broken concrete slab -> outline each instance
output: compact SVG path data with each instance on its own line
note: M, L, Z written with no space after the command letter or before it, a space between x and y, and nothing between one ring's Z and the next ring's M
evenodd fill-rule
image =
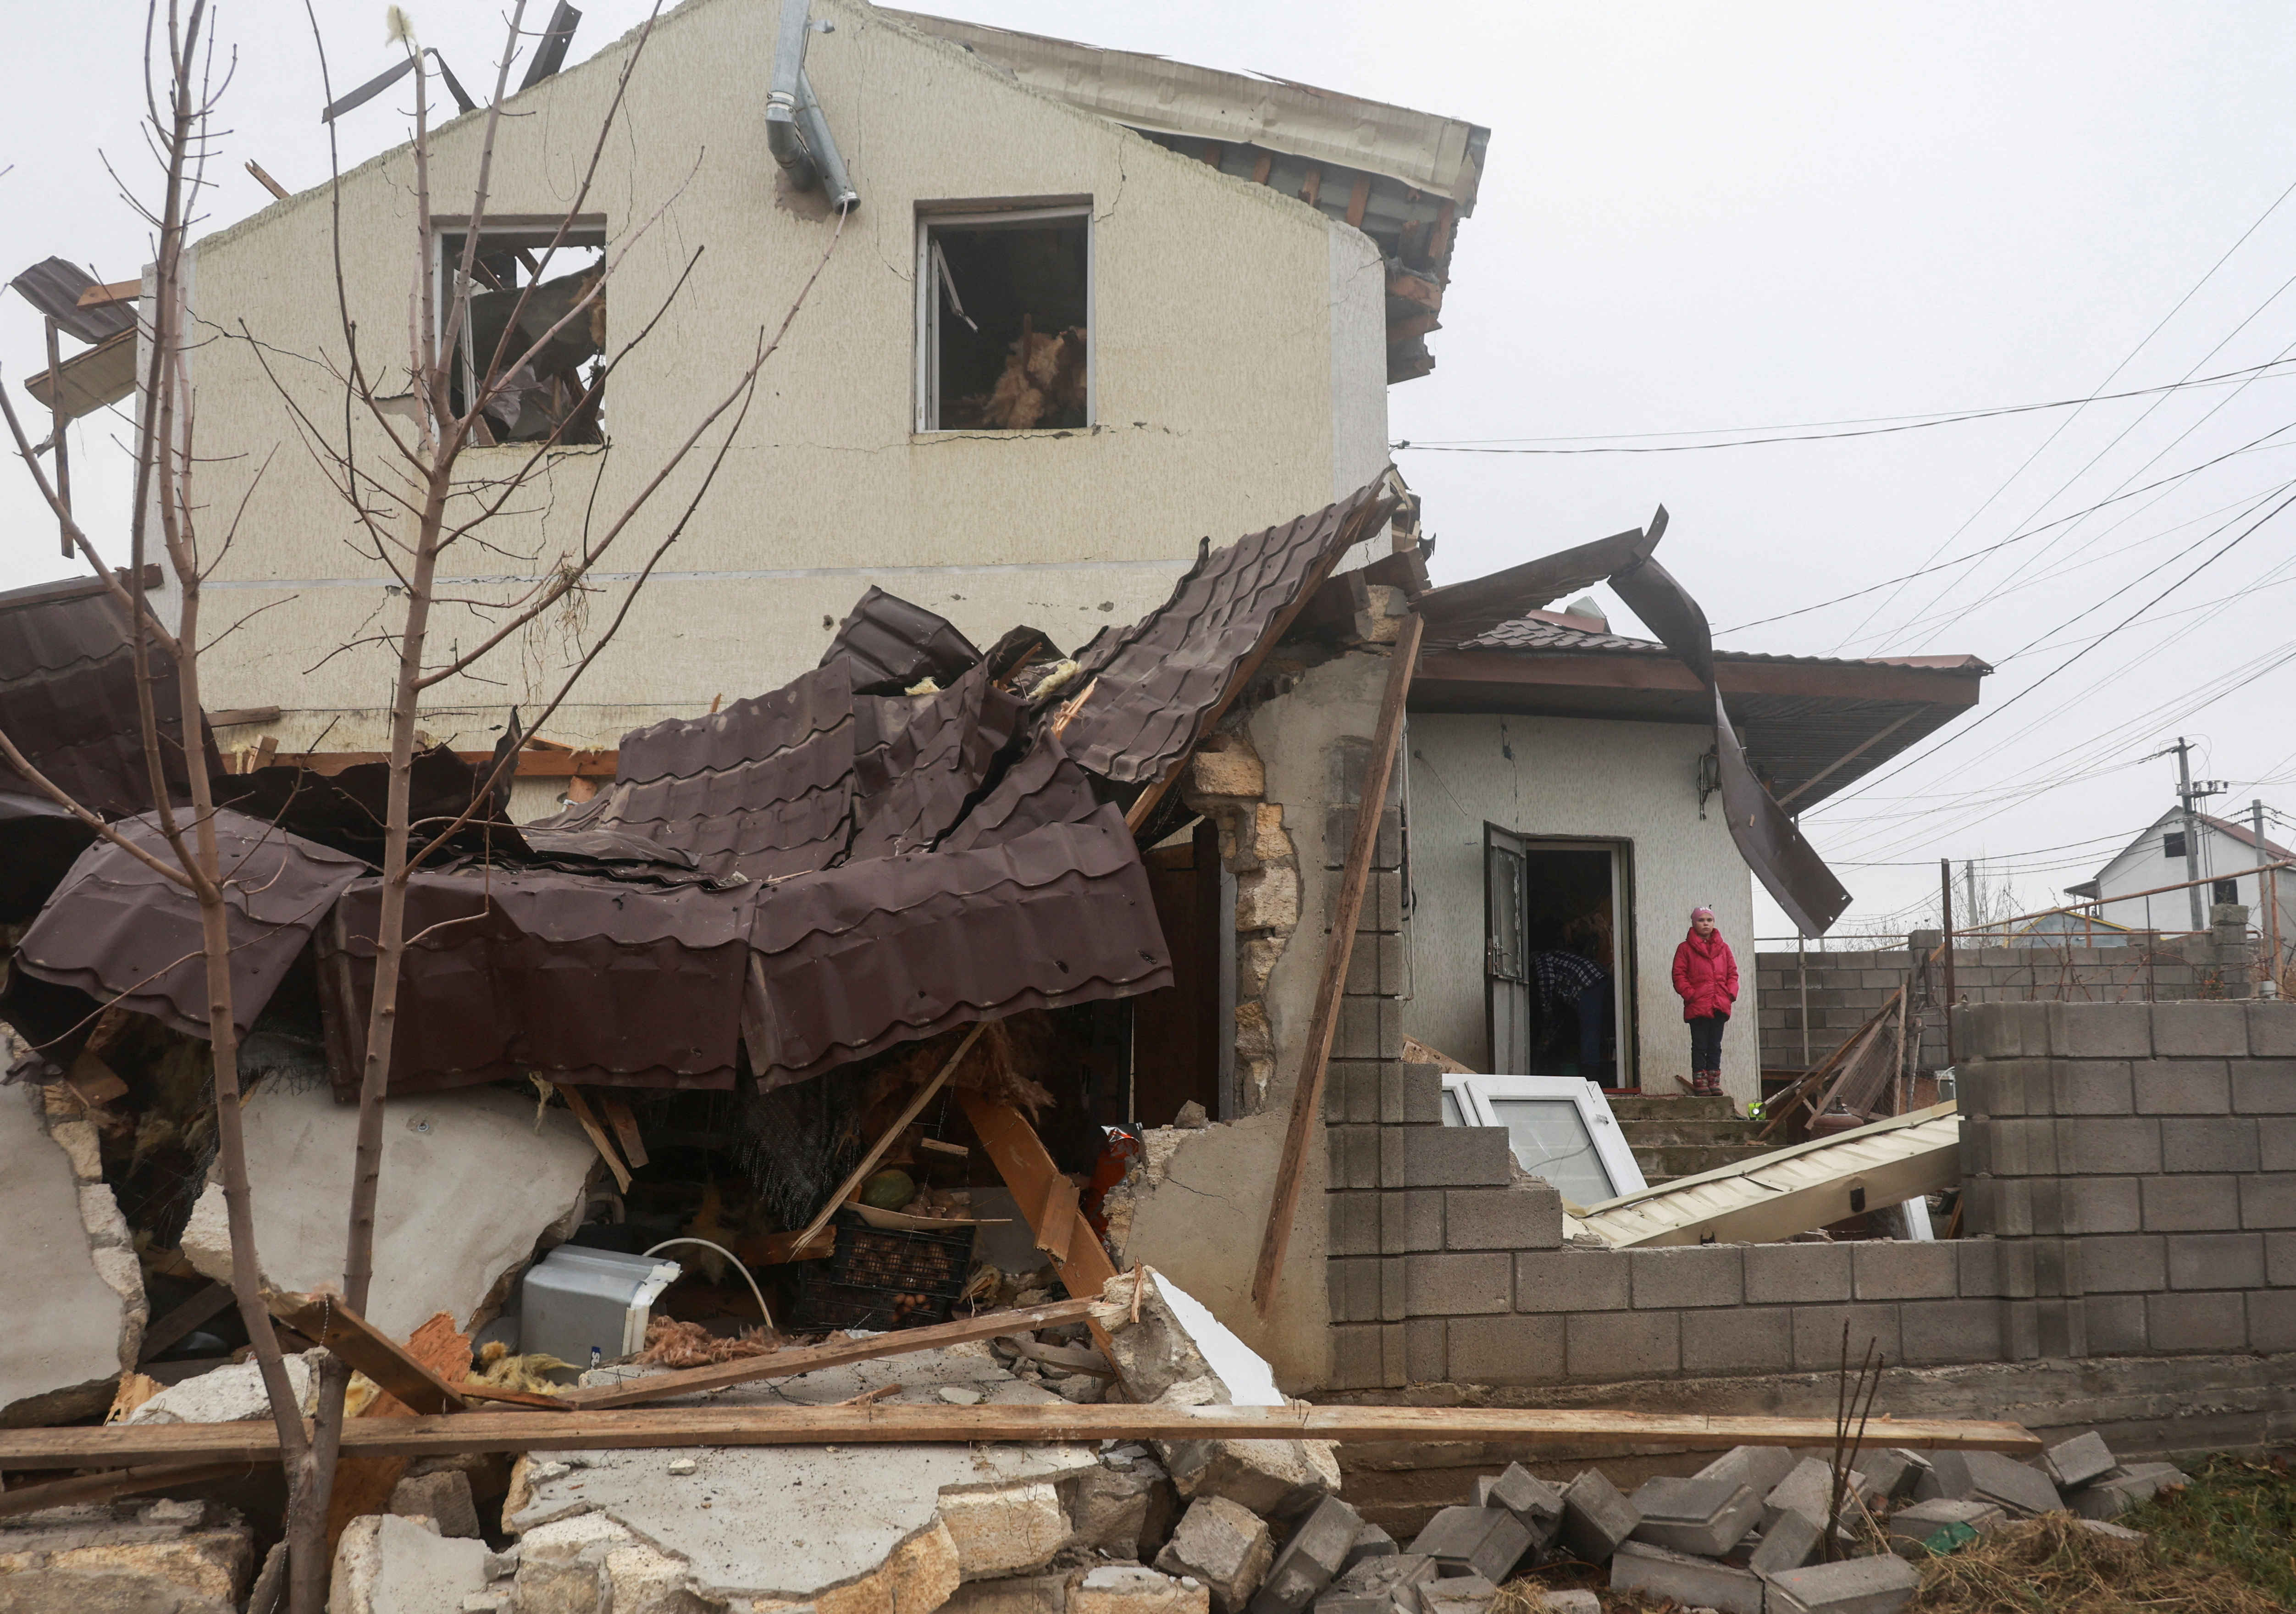
M1836 1496L1835 1474L1829 1460L1813 1457L1803 1459L1765 1499L1762 1512L1764 1525L1786 1511L1798 1511L1824 1520L1833 1516ZM1862 1495L1866 1477L1853 1469L1847 1473L1849 1494Z
M1039 1478L984 1487L945 1488L940 1495L940 1516L956 1546L960 1573L967 1581L1029 1572L1044 1568L1070 1536L1070 1522L1055 1486Z
M1422 1614L1480 1614L1498 1591L1492 1582L1478 1575L1441 1578L1417 1588Z
M1930 1466L1925 1457L1904 1448L1888 1448L1863 1453L1856 1459L1865 1478L1861 1495L1874 1502L1891 1502L1910 1497L1921 1476Z
M1434 1560L1424 1555L1406 1553L1364 1560L1344 1571L1332 1590L1339 1593L1374 1596L1386 1603L1414 1611L1418 1605L1414 1589L1437 1580L1442 1572ZM1324 1601L1318 1598L1316 1607L1321 1608Z
M2085 1519L2110 1520L2165 1489L2179 1488L2191 1483L2189 1477L2171 1463L2145 1463L2127 1466L2081 1489L2070 1499L2073 1510Z
M128 1425L217 1423L270 1418L272 1411L258 1363L250 1360L216 1368L166 1388L139 1405L121 1421ZM315 1411L316 1371L324 1353L316 1349L283 1357L283 1364L298 1403L308 1417Z
M1997 1503L2016 1515L2030 1517L2062 1510L2063 1503L2056 1487L2044 1473L1997 1453L1972 1452L1963 1453L1973 1498Z
M1451 1506L1438 1511L1410 1544L1411 1554L1431 1557L1449 1574L1472 1573L1496 1583L1505 1581L1532 1544L1529 1529L1505 1509Z
M2109 1474L2119 1463L2099 1433L2092 1430L2048 1448L2044 1454L2044 1462L2050 1476L2062 1491L2074 1489Z
M388 1513L408 1518L433 1519L442 1536L468 1539L480 1537L481 1530L467 1472L450 1470L400 1478L391 1491L387 1506Z
M253 1567L253 1534L232 1510L208 1503L126 1503L64 1507L0 1519L0 1608L31 1614L159 1610L168 1614L235 1614Z
M1177 1495L1165 1470L1140 1447L1136 1456L1118 1457L1113 1452L1102 1453L1098 1463L1062 1481L1062 1498L1072 1524L1068 1545L1103 1550L1118 1558L1149 1558L1168 1538L1170 1521L1177 1516ZM1160 1525L1151 1544L1152 1519Z
M424 1614L457 1608L465 1595L488 1590L488 1550L483 1542L441 1536L433 1522L391 1514L356 1517L344 1528L332 1569L329 1601L330 1614Z
M1796 1569L1770 1577L1770 1608L1776 1614L1891 1614L1908 1604L1920 1586L1920 1574L1903 1560L1893 1555L1882 1555Z
M1599 1563L1610 1558L1631 1536L1639 1519L1632 1505L1599 1470L1588 1470L1577 1476L1563 1491L1565 1508L1562 1536L1570 1547L1589 1562Z
M1562 1491L1536 1477L1519 1462L1512 1463L1497 1476L1477 1478L1475 1505L1505 1507L1530 1531L1534 1547L1543 1547L1552 1541L1560 1528L1563 1508Z
M1270 1519L1285 1520L1303 1515L1323 1498L1341 1490L1341 1477L1332 1443L1319 1441L1220 1441L1164 1442L1160 1447L1177 1489L1181 1496L1222 1495Z
M1726 1614L1764 1614L1764 1581L1751 1572L1704 1558L1675 1552L1638 1541L1623 1542L1611 1559L1611 1589L1639 1592L1653 1598L1670 1598L1688 1607L1708 1607Z
M1248 1509L1223 1496L1201 1496L1190 1503L1172 1536L1155 1560L1155 1567L1168 1576L1193 1577L1208 1586L1211 1605L1222 1614L1233 1614L1249 1604L1267 1573L1274 1557L1271 1535L1266 1521Z
M1797 1458L1787 1447L1742 1445L1730 1450L1699 1470L1693 1478L1701 1480L1718 1480L1726 1478L1752 1487L1759 1496L1765 1497L1787 1478L1796 1465Z
M365 1318L381 1331L401 1340L439 1311L467 1328L502 1280L525 1264L540 1239L555 1244L579 1224L587 1183L601 1165L595 1149L569 1111L547 1109L538 1130L532 1099L491 1087L473 1087L387 1100L374 1260L375 1280ZM257 1090L243 1110L257 1247L270 1283L304 1292L339 1281L358 1114L356 1107L336 1105L326 1089L295 1091L268 1086ZM184 1255L206 1276L227 1282L231 1256L220 1185L212 1180L195 1206L183 1239Z
M43 1089L28 1083L0 1092L0 1157L9 1163L4 1189L0 1189L0 1248L9 1251L12 1289L20 1299L37 1297L41 1326L11 1330L0 1346L0 1413L14 1422L59 1422L100 1414L108 1404L120 1372L135 1368L147 1314L139 1263L93 1149L93 1130L84 1122L45 1116Z
M1340 1572L1363 1522L1358 1512L1337 1497L1326 1496L1301 1521L1274 1561L1249 1606L1252 1614L1299 1614Z
M1929 1470L1917 1479L1913 1495L1916 1501L1926 1501L1942 1497L1964 1501L1972 1495L1973 1487L1963 1452L1936 1449L1928 1453Z
M1193 1585L1143 1567L1110 1565L1091 1569L1070 1593L1068 1614L1206 1614L1210 1607L1208 1589L1200 1583ZM906 1614L907 1605L895 1605L895 1614Z
M1636 1492L1630 1501L1640 1517L1632 1538L1680 1552L1715 1557L1725 1555L1763 1519L1764 1506L1761 1495L1727 1470L1715 1478L1653 1477Z
M939 1614L1067 1614L1070 1573L1048 1573L996 1580L970 1582L960 1585Z
M1782 1513L1764 1530L1760 1542L1748 1560L1748 1568L1760 1575L1769 1575L1804 1566L1816 1550L1824 1534L1824 1522L1798 1511L1789 1510Z
M1393 1556L1399 1553L1400 1548L1389 1533L1379 1526L1365 1524L1359 1530L1341 1567L1341 1574L1367 1559Z

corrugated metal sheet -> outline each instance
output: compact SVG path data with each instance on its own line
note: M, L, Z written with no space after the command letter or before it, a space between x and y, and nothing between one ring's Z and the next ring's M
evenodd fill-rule
M390 771L388 762L358 763L325 777L292 765L275 765L242 775L220 775L213 779L215 801L317 844L352 854L377 867L382 862ZM479 799L487 768L469 762L444 745L415 752L409 768L410 844L420 850ZM456 850L513 856L523 848L522 833L487 803L450 844Z
M1138 851L1113 804L1082 824L1049 825L999 846L872 860L787 881L757 904L746 1039L763 1084L777 1086L898 1044L981 1018L1152 992L1172 984L1171 966Z
M12 279L11 285L63 329L81 341L94 344L134 327L136 313L132 304L109 303L82 309L77 302L82 293L98 283L85 269L60 258L53 257L32 266Z
M1091 817L1102 804L1090 776L1068 755L1061 737L1047 723L1041 729L1031 749L1006 772L943 843L944 850L959 851L1003 844L1050 824L1080 822Z
M1382 525L1396 506L1377 481L1341 502L1201 555L1163 605L1121 633L1097 639L1078 657L1095 686L1064 733L1069 753L1086 770L1122 785L1160 778L1200 737L1204 722L1234 691L1259 648L1280 635L1290 613L1322 580L1341 553Z
M107 841L83 852L15 950L16 967L38 978L119 1003L196 1037L208 1036L209 1005L201 921L195 897ZM214 828L226 880L233 954L233 1018L242 1032L252 1025L328 910L365 868L360 861L226 809L215 814ZM168 861L175 858L151 814L119 823L123 836Z
M51 782L99 816L113 819L152 806L126 613L101 582L92 580L0 593L0 729ZM164 775L172 793L188 798L188 778L183 751L179 688L172 659L155 648L152 653L152 696L161 732ZM202 723L203 763L210 773L220 770L219 760ZM0 762L0 779L15 780L13 770Z
M986 669L976 667L939 695L924 697L858 697L857 708L866 718L861 728L886 737L861 752L856 769L863 791L850 856L857 860L930 849L963 818L967 804L987 781L996 761L1012 743L1027 712L1025 701L990 683Z
M59 885L74 861L95 837L95 831L48 798L0 790L0 926L29 923Z
M853 688L859 692L902 694L929 677L947 687L982 660L980 653L961 631L941 616L872 585L840 626L819 663L824 667L838 660L849 663Z

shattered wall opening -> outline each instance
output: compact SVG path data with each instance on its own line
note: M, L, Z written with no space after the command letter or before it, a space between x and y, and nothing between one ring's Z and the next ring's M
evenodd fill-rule
M921 218L918 235L920 304L918 430L1075 430L1091 424L1090 375L1086 342L1090 317L1090 208L1081 205Z
M460 413L493 366L506 373L503 386L483 413L495 443L554 441L565 445L601 445L606 328L603 220L561 234L555 224L539 228L498 226L483 229L472 264L471 304L452 373L450 408ZM439 235L439 317L442 331L448 316L453 283L469 237L450 228ZM521 363L525 353L547 337L530 362Z

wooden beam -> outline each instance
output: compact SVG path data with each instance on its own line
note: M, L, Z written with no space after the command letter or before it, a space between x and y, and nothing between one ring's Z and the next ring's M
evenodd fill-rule
M284 200L291 194L286 188L274 178L258 163L250 159L245 162L246 170L276 199Z
M613 778L619 767L617 749L566 751L522 749L518 754L514 775L523 778ZM389 753L341 751L278 754L276 763L299 767L324 776L332 776L355 766L389 762ZM492 751L459 751L455 753L459 760L474 766L488 767L495 761Z
M221 728L265 724L277 721L282 717L282 709L275 705L257 707L229 709L209 713L208 719L210 728Z
M1254 1307L1263 1320L1271 1313L1311 1148L1316 1145L1322 1117L1322 1099L1330 1050L1341 1009L1357 925L1371 870L1425 620L1415 613L1406 617L1393 649L1351 838L1338 891L1300 1075L1293 1086L1290 1120L1251 1289Z
M1740 1445L1827 1446L1837 1436L1833 1416L1798 1418L1475 1407L1317 1406L1250 1407L1048 1404L882 1404L860 1406L729 1405L580 1412L559 1417L517 1412L348 1420L340 1443L344 1455L438 1456L469 1453L709 1446L1094 1442L1102 1440L1313 1439L1350 1443L1432 1443L1577 1446L1593 1441L1629 1445L1719 1450ZM220 1423L0 1429L0 1469L20 1470L280 1460L276 1429L270 1419ZM2015 1422L1892 1419L1876 1422L1868 1438L1913 1449L1988 1450L2028 1456L2043 1449L2040 1438Z
M268 1290L264 1298L274 1318L320 1346L324 1346L418 1413L460 1412L468 1403L433 1371L353 1311L338 1296Z
M578 1411L632 1406L763 1379L790 1378L806 1372L989 1338L1086 1319L1090 1302L1074 1299L1020 1310L1002 1310L943 1324L878 1333L857 1338L834 1338L820 1346L780 1350L767 1355L652 1376L617 1385L571 1389L557 1398L562 1406Z
M1078 1223L1078 1194L1074 1180L1065 1173L1055 1173L1047 1184L1044 1207L1034 1222L1038 1249L1051 1257L1055 1265L1067 1262Z
M557 1089L613 1175L620 1190L627 1194L631 1186L632 1178L603 1126L594 1113L578 1086L571 1084L559 1084Z
M1442 284L1431 277L1399 269L1390 272L1386 284L1386 294L1389 298L1415 305L1431 313L1440 311L1443 292Z
M134 302L140 300L143 284L140 279L91 285L81 292L77 301L77 307L84 309L105 307L123 302Z
M146 1362L176 1344L198 1327L233 1304L233 1293L228 1285L211 1281L150 1325L144 1335L139 1361Z
M1225 149L1222 143L1216 141L1207 141L1201 152L1202 161L1217 169L1220 168L1224 158Z
M1272 152L1262 152L1255 161L1251 177L1252 184L1264 185L1267 184L1275 160Z
M986 1099L970 1089L959 1089L956 1095L977 1136L1024 1215L1032 1216L1031 1229L1040 1248L1046 1248L1044 1220L1047 1208L1055 1209L1054 1179L1062 1175L1032 1126L1014 1108ZM1063 1201L1072 1224L1064 1250L1054 1258L1054 1271L1073 1297L1096 1300L1115 1270L1100 1240L1070 1197ZM1106 1332L1095 1322L1091 1327L1097 1346L1114 1361Z
M1368 174L1359 174L1354 182L1345 216L1345 222L1351 226L1360 228L1366 211L1371 188L1371 179Z
M601 1089L599 1098L605 1117L620 1144L623 1155L634 1169L649 1165L650 1158L634 1115L625 1098L610 1089Z
M171 1464L111 1470L51 1481L15 1486L0 1493L0 1517L14 1516L53 1507L105 1502L115 1498L220 1479L251 1476L252 1465L244 1460L198 1464Z
M884 1132L819 1210L795 1241L795 1248L803 1248L825 1229L836 1209L869 1178L884 1153L922 1111L929 1100L944 1085L992 1022L985 1020L974 1023L931 1080L922 1085L894 1123Z
M1308 169L1298 198L1312 207L1318 205L1323 177L1323 169L1319 164Z

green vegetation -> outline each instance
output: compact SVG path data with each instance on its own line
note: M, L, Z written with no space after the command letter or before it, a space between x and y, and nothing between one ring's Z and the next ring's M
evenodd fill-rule
M2148 1533L2161 1558L2174 1561L2213 1561L2290 1608L2296 1609L2296 1479L2285 1457L2266 1461L2218 1456L2195 1475L2195 1483L2183 1491L2165 1493L2119 1521Z

